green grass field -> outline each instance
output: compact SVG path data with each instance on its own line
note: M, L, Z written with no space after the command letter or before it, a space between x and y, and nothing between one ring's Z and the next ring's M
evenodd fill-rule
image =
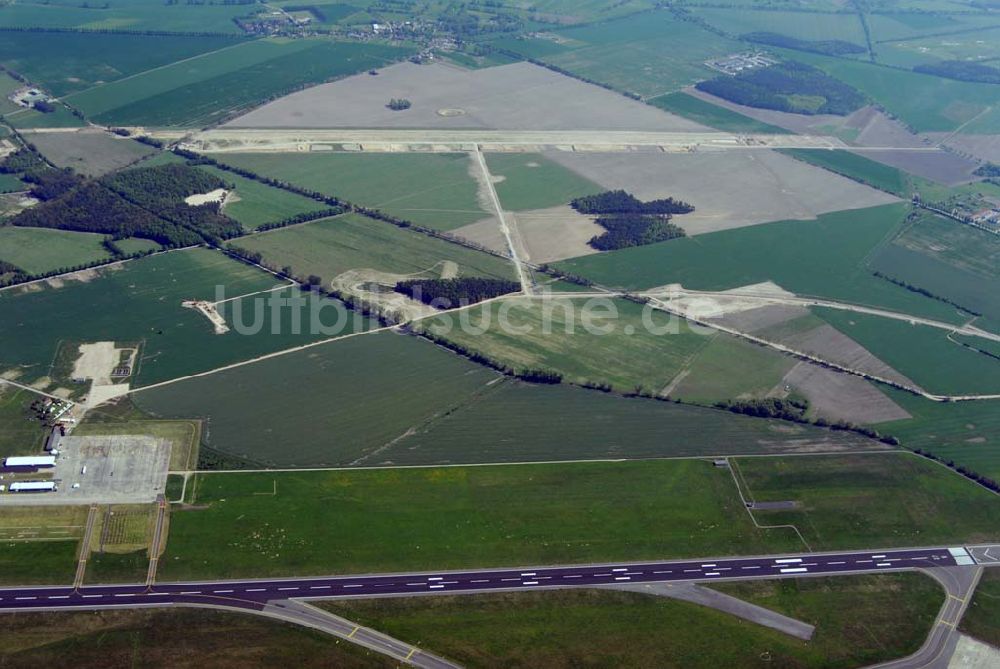
M238 45L241 41L229 37L179 36L157 36L99 33L78 33L64 32L56 34L29 32L5 32L0 49L0 63L16 71L54 95L62 96L203 54ZM0 22L6 12L15 6L0 7Z
M681 371L689 371L693 381L702 384L691 389L698 399L710 401L733 398L748 391L748 385L765 392L776 385L787 370L786 359L778 353L742 345L734 339L710 330L702 331L666 314L623 300L588 301L559 299L535 301L515 298L470 309L468 320L472 327L466 328L451 314L424 322L420 326L518 370L543 368L560 372L571 383L607 382L620 392L639 387L659 395ZM742 357L746 369L727 368L727 363ZM675 396L690 398L688 392L678 392Z
M219 121L227 116L296 89L375 67L403 58L410 53L409 49L373 44L336 42L325 39L307 39L293 40L270 38L240 44L234 47L163 67L127 80L93 88L68 97L69 101L93 119L106 124L158 126L197 126Z
M321 466L346 465L374 451L440 413L449 411L469 400L497 377L494 373L416 339L383 332L335 342L198 379L193 379L135 394L133 399L141 409L165 418L207 418L211 427L205 434L205 443L212 449L271 466ZM268 411L254 410L266 406Z
M797 363L794 359L768 348L752 344L740 339L724 335L713 337L685 369L686 374L670 393L672 397L679 397L691 402L712 403L720 400L753 397L764 397L780 383L785 375Z
M122 583L144 583L149 566L149 560L148 551L143 550L129 553L93 553L88 560L86 569L85 580L86 585Z
M960 625L961 631L994 646L1000 646L1000 572L993 569L986 569L964 616Z
M26 191L29 185L19 179L17 175L13 174L0 174L0 193L7 193Z
M948 331L880 317L837 310L817 308L816 313L833 326L859 343L876 356L929 392L953 395L1000 394L1000 360L971 350L949 340Z
M993 323L1000 323L1000 248L990 234L922 210L900 232L891 243L880 248L870 261L871 268L895 279L914 285L980 314Z
M701 8L692 9L693 14L715 27L737 36L754 32L770 32L808 41L829 40L841 40L863 47L866 42L861 23L854 12L846 12L837 14L827 13L819 14L807 11L776 11L770 7L758 8Z
M57 103L53 112L43 113L33 109L21 108L4 116L3 121L18 130L24 130L38 128L76 128L85 126L85 122L73 114L66 106Z
M684 457L705 457L725 455L827 452L878 447L876 443L854 434L737 415L725 411L648 399L627 398L566 385L551 387L509 382L499 383L469 403L409 433L378 454L360 461L361 465L393 464L398 465L579 460L596 459Z
M234 4L165 4L156 0L135 0L115 5L94 5L65 2L36 1L10 3L0 8L0 27L66 29L97 31L127 30L134 31L206 32L241 33L232 19L253 13L249 6Z
M467 154L367 154L322 152L306 154L219 154L213 157L225 163L376 209L430 228L448 231L490 216L478 201L478 181L469 173L473 167Z
M490 173L495 177L502 177L502 181L494 185L503 209L510 211L523 211L548 208L568 204L572 199L585 195L600 193L606 189L582 177L539 154L497 153L486 156Z
M112 257L102 243L105 235L51 229L2 226L0 230L0 259L12 263L32 275L46 273L108 259Z
M682 92L675 92L647 100L649 104L674 114L716 129L728 132L746 133L789 134L789 130L762 122L708 102Z
M203 510L172 513L170 537L159 574L165 579L368 572L539 564L566 564L625 558L650 559L684 555L716 555L795 547L787 532L768 540L750 522L736 494L730 474L702 461L637 462L276 473L198 474L194 504L208 506Z
M501 39L496 44L526 56L559 66L574 74L648 97L657 97L709 77L713 72L702 64L706 60L746 49L742 44L703 29L692 23L678 20L667 11L661 10L578 27L562 28L548 31L555 38Z
M217 176L235 187L235 191L231 194L224 207L224 213L240 223L246 229L253 230L263 225L282 221L298 214L318 211L328 208L325 204L281 189L275 188L221 169L206 165L198 167Z
M0 583L7 585L57 584L71 583L73 579L78 541L10 541L2 540L0 544Z
M770 280L797 294L817 296L870 305L957 322L954 309L873 277L866 264L868 255L895 231L907 214L908 205L894 204L879 207L821 215L815 221L787 221L701 235L696 237L588 256L557 263L561 269L587 277L602 285L642 289L678 282L689 288L708 290L723 290Z
M348 270L372 270L402 275L421 274L440 276L442 261L457 263L460 276L483 276L499 278L512 278L513 265L504 259L356 214L350 214L290 227L236 240L232 245L262 253L265 262L279 267L290 265L296 276L318 275L328 282Z
M659 460L654 461L277 473L198 474L193 504L208 507L172 514L170 539L161 567L161 577L175 579L392 571L537 564L566 564L616 560L781 552L804 548L790 529L756 530L738 498L730 472L702 460ZM879 455L739 459L740 468L757 500L802 500L802 510L757 514L762 521L797 523L815 550L996 540L995 517L1000 505L995 496L941 467L906 453Z
M470 667L537 667L566 668L584 666L676 667L707 669L718 667L795 666L800 668L867 665L916 652L928 631L944 595L930 578L913 574L886 575L791 581L757 581L752 584L720 584L716 587L765 603L772 609L817 624L816 637L807 643L704 607L647 594L598 590L498 593L463 596L329 601L320 606L358 623L382 631Z
M42 423L36 420L30 412L30 405L40 397L29 391L5 384L0 384L0 452L6 455L32 455L40 452L46 436L46 431Z
M0 663L10 667L57 666L71 655L75 666L81 669L97 669L111 666L176 667L180 664L195 663L220 669L237 669L248 666L292 666L303 669L387 669L398 665L386 657L318 631L249 614L184 607L175 609L125 609L76 612L21 612L4 614L4 627L0 632Z
M142 341L142 349L133 385L145 385L235 362L323 338L304 329L300 335L293 331L293 315L288 308L278 314L280 321L272 321L272 310L251 298L222 305L221 312L229 321L232 331L217 336L207 318L180 305L183 300L216 300L216 289L223 286L226 297L234 297L280 286L272 276L207 249L193 249L152 256L104 270L88 281L67 280L59 289L47 285L40 290L17 289L0 292L0 367L21 369L24 383L47 375L60 341ZM242 335L237 327L250 330L257 321L261 329L256 335ZM286 290L285 297L297 294ZM24 336L30 326L31 336Z
M897 452L888 454L774 458L742 458L738 460L738 470L752 499L759 502L776 501L797 501L802 506L794 510L754 511L760 524L794 524L813 550L834 550L861 547L881 547L988 542L1000 537L996 524L985 520L1000 511L1000 498L943 467L908 453Z
M155 242L149 240L137 238L129 238L115 241L115 245L126 255L137 254L143 252L160 250L161 246Z
M953 131L982 115L978 122L965 127L962 131L976 134L1000 132L1000 114L987 112L996 102L995 85L959 81L846 59L833 58L799 52L791 52L795 58L817 66L842 81L862 91L917 132Z

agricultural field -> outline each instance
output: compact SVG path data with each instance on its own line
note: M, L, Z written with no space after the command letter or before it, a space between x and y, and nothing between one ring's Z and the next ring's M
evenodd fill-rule
M679 20L666 10L660 10L631 16L593 25L556 29L538 36L517 39L508 38L495 41L496 46L560 67L576 75L646 97L654 97L677 90L711 76L713 71L703 64L705 60L747 50L745 45L703 29L692 23Z
M293 332L293 311L285 308L274 321L272 310L248 297L220 305L220 313L233 330L217 335L207 317L180 305L183 300L217 300L216 291L222 287L227 298L278 288L282 284L260 270L234 261L215 251L192 249L163 254L26 287L8 289L0 293L0 369L26 383L52 384L50 365L62 341L139 341L143 343L132 385L146 385L228 364L320 339L323 335ZM346 332L364 325L345 318ZM255 330L256 323L261 329L251 336L238 333ZM334 315L326 313L324 322L334 323ZM25 327L32 326L32 337L24 336ZM283 296L290 297L299 291L288 291ZM330 307L341 304L324 299ZM60 319L52 320L51 314L60 314Z
M34 109L21 108L4 116L3 121L18 130L29 130L41 128L82 128L86 123L73 113L64 104L56 103L52 112L48 113L43 113Z
M648 103L659 108L697 123L726 132L773 134L788 134L787 130L778 126L762 122L726 108L708 102L685 92L675 92L649 99Z
M264 262L277 267L290 266L296 276L318 275L329 283L348 272L370 273L373 281L386 275L411 276L428 276L436 278L453 270L457 276L483 276L495 278L509 278L513 276L513 265L507 260L356 214L348 214L273 231L235 241L233 245L262 254Z
M960 131L972 134L987 134L1000 132L1000 111L993 108L996 100L995 85L957 81L853 60L832 58L808 53L796 52L795 58L813 65L861 91L917 132L948 131Z
M491 68L470 70L447 64L418 65L402 63L380 70L378 75L362 74L299 92L277 100L228 123L226 127L269 128L395 128L547 130L698 130L700 126L599 87L590 85L531 63L520 62ZM410 109L395 111L386 107L392 98L402 98L412 101Z
M674 221L693 236L787 219L808 219L837 210L870 207L896 201L891 196L819 169L806 167L785 155L770 151L738 151L740 152L662 153L582 153L552 152L546 155L559 164L607 189L624 189L643 200L671 197L693 204L695 212L675 217Z
M1000 22L995 18L991 28L944 36L890 40L877 45L878 62L896 66L911 67L943 61L990 61L1000 55L997 46L1000 35ZM872 17L876 20L883 17Z
M489 215L486 205L480 198L478 181L472 172L475 166L467 154L369 154L319 152L304 154L217 154L212 157L226 164L375 209L433 229L450 230L475 222Z
M6 193L21 192L26 190L29 187L15 175L11 174L0 174L0 193Z
M576 301L560 298L542 301L514 298L470 309L466 327L451 314L422 322L417 326L517 370L546 369L561 373L565 381L575 383L610 383L619 393L641 388L656 395L668 393L686 399L690 396L679 387L674 394L672 382L680 374L693 380L689 387L697 399L713 401L734 398L747 392L748 383L765 392L778 383L789 364L781 354L757 348L748 354L745 347L728 336L693 326L672 316L624 300ZM755 364L746 369L726 369L719 358L750 357Z
M103 33L78 33L68 32L50 33L6 31L0 49L0 63L17 72L53 95L62 96L131 76L206 53L218 51L239 45L243 42L232 37L183 35L161 36ZM13 9L13 5L0 8L0 21L7 11ZM66 7L57 9L53 6L53 11L66 11Z
M88 511L86 506L54 506L46 508L46 514L39 514L37 509L29 507L6 507L0 518L0 582L5 585L26 584L68 583L72 581L78 547L83 533Z
M881 247L869 262L871 268L893 279L917 286L963 307L983 315L987 323L1000 323L1000 250L988 233L921 210L913 216L890 243Z
M325 204L287 191L281 190L215 167L205 165L198 168L213 174L236 188L228 194L223 206L223 212L249 230L254 230L260 226L279 222L300 214L315 212L328 208Z
M519 462L534 461L678 457L707 457L727 455L835 452L881 449L883 445L852 433L838 432L784 422L751 418L724 411L683 404L600 393L567 385L549 387L505 381L456 411L441 416L397 440L385 450L358 462L362 465L468 464L480 462Z
M175 579L333 573L362 573L530 564L567 564L618 559L659 559L689 555L757 554L767 550L790 550L797 545L793 534L780 530L769 534L754 527L737 495L730 472L703 461L667 460L659 461L337 471L198 474L193 504L207 508L172 513L169 543L161 565L162 578Z
M495 188L502 207L507 211L517 212L544 209L568 204L574 198L598 193L603 190L600 185L571 171L542 154L506 153L497 153L486 156L488 168L495 181Z
M59 2L53 3L32 1L12 3L0 8L0 27L11 28L33 28L96 31L122 30L135 31L206 32L241 33L232 19L252 13L250 7L238 4L165 4L156 0L131 0L123 5L90 6Z
M860 20L855 12L832 13L819 13L804 11L780 11L732 8L722 9L701 7L691 10L694 15L714 27L736 36L757 32L775 33L794 38L809 41L819 41L838 40L848 42L863 48L866 43L865 35Z
M296 89L386 64L409 55L409 49L381 45L340 42L323 39L268 39L243 42L233 47L163 66L127 80L96 87L69 96L65 99L92 119L104 124L158 126L202 126L221 121L243 110Z
M754 515L761 525L795 525L812 550L835 550L859 546L882 547L959 543L966 544L995 541L1000 532L987 518L997 512L1000 501L995 495L952 471L909 453L897 452L885 454L816 456L812 458L787 457L738 459L738 470L745 496L758 502L795 501L799 505L793 510L755 510Z
M822 149L788 149L781 152L802 161L828 170L901 197L905 197L907 193L912 193L912 185L906 173L900 170L856 154L841 150L833 151Z
M83 176L96 177L125 167L155 153L156 149L136 141L101 131L88 129L75 132L44 132L26 133L26 137L49 162L60 168L68 168Z
M415 338L381 332L333 342L201 378L196 378L133 394L133 401L143 410L161 418L206 418L212 428L203 434L204 444L215 451L267 466L300 467L347 465L389 444L410 429L470 401L499 378L497 374ZM267 412L253 410L267 405Z
M374 652L349 643L343 643L323 633L249 614L190 608L154 609L124 609L78 612L21 612L4 614L4 627L0 634L0 662L8 666L57 666L72 654L74 666L80 669L139 665L149 667L178 666L179 658L209 666L235 669L240 666L273 666L287 664L304 669L324 669L333 666L343 669L389 669L397 664Z
M15 265L30 275L41 275L60 270L112 259L112 254L102 245L106 235L51 229L8 226L0 226L0 259Z
M714 587L815 625L817 635L807 643L700 606L650 594L605 590L566 590L398 599L329 601L320 606L341 616L411 642L420 641L422 647L470 667L575 667L599 661L618 666L678 666L693 667L754 666L763 653L779 666L826 667L835 662L860 666L914 653L932 625L943 596L932 579L915 573L796 581L755 581L751 584L719 584Z
M131 255L159 250L161 248L159 244L150 240L138 238L128 238L121 240L115 240L115 246L125 255Z
M40 450L46 436L46 432L41 422L35 419L30 410L31 404L39 398L29 391L5 384L0 384L0 424L4 425L0 433L0 457L15 455L32 455Z
M957 323L962 320L953 308L873 277L866 265L868 254L893 232L905 218L908 208L900 203L886 206L821 215L814 221L787 221L714 233L564 261L556 266L566 271L585 276L602 285L642 289L674 283L701 290L724 290L771 280L786 290L802 295L810 295L881 307Z
M971 350L951 340L948 331L869 315L829 309L817 308L816 313L840 331L855 340L878 357L931 393L955 395L1000 394L1000 359Z

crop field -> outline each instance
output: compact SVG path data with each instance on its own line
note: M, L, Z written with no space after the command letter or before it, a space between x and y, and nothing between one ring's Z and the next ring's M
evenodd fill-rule
M651 667L755 667L763 654L776 666L829 667L834 662L849 666L867 665L916 652L933 623L944 594L931 578L916 573L814 579L714 584L715 588L817 626L816 635L807 643L698 605L643 593L603 590L565 590L426 597L328 601L319 605L338 615L405 640L471 667L547 667L565 669L601 661L614 666Z
M862 91L917 132L954 131L968 122L978 119L976 123L963 127L962 131L972 134L1000 133L1000 113L986 114L996 102L995 85L964 82L846 59L831 58L796 51L795 58L819 67L840 80Z
M671 396L694 402L711 403L719 400L765 396L779 385L787 372L796 364L795 360L776 351L729 336L720 335L714 337L689 363L683 371L684 375L670 392Z
M984 401L953 403L934 403L899 391L887 390L888 394L911 414L912 419L884 424L884 430L898 437L907 448L923 450L1000 481L1000 401Z
M777 501L796 501L800 506L793 510L757 510L753 512L760 524L794 524L813 550L846 549L859 546L882 547L988 542L996 540L1000 534L995 522L986 520L1000 511L1000 498L959 475L925 459L906 453L898 452L885 454L820 456L812 457L741 458L738 462L738 470L744 483L744 494L758 502Z
M487 163L492 176L499 179L495 186L498 197L504 210L513 211L528 211L565 205L577 197L602 192L601 186L569 170L541 154L512 153L508 154L496 153L487 156Z
M115 244L125 255L137 254L141 252L160 250L160 245L153 241L139 238L128 238L121 240L116 240Z
M946 39L938 39L938 43L957 41L968 39L985 39L980 35L981 31L1000 24L995 14L987 12L981 13L963 13L947 15L939 10L932 13L897 13L871 14L868 19L874 41L880 43L876 50L880 57L888 45L884 43L935 35L946 34Z
M33 109L21 108L4 116L4 121L12 127L18 130L29 130L39 128L79 128L85 125L84 121L73 114L64 104L55 103L53 113L43 113Z
M97 33L76 33L70 32L48 33L7 31L0 46L0 63L16 71L53 94L59 96L107 83L202 54L238 45L242 42L229 37L213 36L161 36ZM0 7L0 22L5 13L21 4ZM53 11L62 12L68 8L52 5Z
M227 124L233 127L264 128L479 128L520 130L700 130L700 126L609 91L530 63L520 62L491 68L471 70L440 63L425 65L401 63L380 70L378 76L362 74L299 92L277 100ZM412 107L400 112L386 107L390 99L400 97L410 100Z
M242 43L232 48L207 54L179 63L171 64L130 79L90 89L68 97L69 101L93 119L106 124L160 126L198 126L220 121L229 115L300 87L380 66L410 54L408 49L373 44L343 43L320 39L283 40L275 38Z
M830 40L842 40L864 48L866 42L861 23L856 13L820 14L802 11L762 11L758 9L717 8L698 8L692 10L693 14L714 27L736 36L756 32L771 32L807 41Z
M977 30L960 34L951 35L944 39L940 37L928 37L921 39L906 39L879 44L877 53L879 62L891 65L907 67L943 61L973 61L990 60L1000 56L997 45L1000 40L1000 22L994 19L996 27L986 30ZM873 16L873 20L885 18Z
M213 251L194 249L152 256L83 275L83 280L68 278L0 292L0 365L6 374L19 373L20 382L29 382L46 377L60 341L142 341L142 348L133 384L145 385L205 370L320 339L319 334L293 332L294 312L290 309L279 311L278 320L272 320L272 309L259 302L251 306L252 297L222 305L221 313L235 329L218 336L205 316L181 306L183 300L215 300L217 288L223 288L227 299L280 286L271 276ZM253 331L255 322L261 329L253 335L238 334L238 328ZM327 321L333 322L333 315L323 314ZM23 333L31 327L30 338Z
M672 197L695 205L695 212L675 217L674 221L692 236L786 219L807 219L846 208L856 209L895 202L894 197L820 169L805 166L787 156L771 151L737 151L732 152L658 153L575 153L554 152L547 154L552 160L608 189L624 189L644 200Z
M474 168L468 154L364 154L324 152L305 154L218 154L213 157L227 164L376 209L433 229L450 230L479 220L489 215L480 199L478 181L469 171Z
M381 333L330 343L205 377L192 379L135 394L133 399L142 410L164 418L206 418L210 427L204 434L205 443L211 449L269 466L297 467L347 465L369 454L440 413L455 409L498 378L496 374L415 338ZM267 412L253 410L267 405Z
M81 175L95 177L122 168L156 152L156 149L136 141L100 131L82 130L74 133L60 132L44 132L28 134L27 138L47 160L57 167L71 169Z
M819 308L816 313L894 368L914 381L926 390L933 393L963 395L1000 393L1000 360L968 349L950 340L947 331L869 315Z
M188 32L200 33L205 32L241 33L232 18L251 14L251 7L237 4L172 5L153 0L132 0L121 5L108 5L102 6L64 2L49 2L30 1L11 3L0 8L0 27L66 29L101 31L112 30Z
M363 573L534 564L566 564L625 559L657 559L685 555L755 554L794 548L796 539L786 530L766 534L752 525L739 499L729 471L712 467L707 461L673 461L555 464L415 469L214 474L197 474L194 504L208 508L172 513L170 539L161 566L161 578L172 579L338 573Z
M771 280L785 289L801 295L811 295L876 306L958 323L961 319L952 308L876 278L866 266L867 255L894 231L904 218L907 210L906 205L894 205L820 215L816 221L787 221L709 234L580 258L557 263L561 269L590 278L601 285L643 289L677 282L694 289L724 290Z
M703 65L704 60L746 50L744 45L675 18L667 11L655 11L588 26L557 29L540 37L525 39L501 39L496 45L568 70L574 74L647 97L653 97L680 89L712 75L712 70Z
M884 446L855 434L827 430L784 422L751 418L724 411L683 404L606 394L567 385L549 387L513 382L498 383L476 400L405 435L385 450L359 461L359 465L459 464L630 458L705 457L729 455L834 452L880 449Z
M514 269L510 261L356 214L350 214L267 232L260 235L237 240L233 245L261 253L265 261L276 266L291 266L295 276L317 275L328 281L350 270L372 270L377 272L407 275L428 273L436 278L440 276L444 262L456 263L459 276L482 276L498 278L512 278Z
M640 388L659 395L682 370L692 375L700 399L720 400L733 398L745 392L747 383L766 391L779 382L787 364L781 355L761 349L748 353L743 346L727 336L710 331L705 332L669 315L623 300L603 300L600 304L557 298L540 302L514 298L482 307L472 307L465 316L470 327L466 328L451 314L423 322L420 326L518 370L547 369L562 373L566 381L581 384L588 382L607 382L620 392ZM721 360L737 358L741 355L751 358L755 364L744 370L726 369ZM687 394L678 390L677 395L687 398Z
M15 265L31 275L40 274L111 258L111 253L102 245L105 235L52 229L0 226L0 259Z
M760 121L708 102L683 92L676 92L649 99L648 103L673 114L683 117L700 124L726 132L770 134L789 134L786 129Z
M263 225L284 220L298 214L318 211L327 208L325 204L281 189L275 188L221 169L206 165L198 168L207 171L235 186L235 191L230 194L223 207L225 214L237 221L246 229L253 230Z
M839 150L788 149L781 152L803 161L867 184L873 187L902 197L911 191L911 184L907 174L895 168L847 151Z
M0 451L4 456L15 455L30 455L38 452L44 442L46 432L41 422L36 420L30 412L30 405L39 398L36 394L0 382L0 424L3 428L0 432Z

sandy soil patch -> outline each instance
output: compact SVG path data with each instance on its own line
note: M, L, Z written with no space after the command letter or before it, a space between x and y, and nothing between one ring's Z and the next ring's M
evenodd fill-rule
M436 309L394 291L395 285L403 280L425 278L456 278L458 274L458 267L454 262L443 261L423 272L407 275L384 272L372 269L360 269L350 270L339 275L332 280L332 286L339 291L353 295L376 307L384 314L403 320L420 318L436 314Z
M182 307L193 309L207 318L213 326L215 334L220 335L225 334L229 331L229 327L225 320L218 311L216 304L205 301L189 301L182 301Z
M859 377L837 372L806 362L799 362L784 377L783 384L806 397L809 401L812 409L820 416L832 421L842 420L860 424L873 424L910 418L911 416L872 384Z
M847 208L865 208L897 201L895 197L770 150L747 150L727 152L679 153L576 153L548 152L546 157L609 189L626 189L642 199L653 199L672 196L693 204L697 209L693 213L675 217L674 221L692 235L737 228L785 219L814 219L817 215Z
M185 198L185 203L191 206L198 206L213 203L224 203L229 192L225 189L220 188L203 194L195 194Z
M114 341L103 341L87 344L80 344L79 349L79 355L74 364L72 379L91 379L96 383L100 382L109 383L113 369L117 366L118 354Z
M1000 665L1000 650L966 635L960 635L955 651L948 665L948 669L994 669Z
M85 176L100 176L131 164L144 157L155 153L156 149L131 139L111 134L95 128L85 128L77 131L43 132L31 132L27 139L51 162L58 167L68 167Z
M284 128L470 128L557 130L705 130L703 126L617 94L528 63L519 63L478 70L468 70L441 63L426 65L400 63L381 70L378 77L361 74L311 88L279 99L226 124L231 127ZM404 112L395 112L385 107L392 97L411 99L412 107ZM463 110L462 114L442 113Z
M490 217L456 229L450 232L456 235L486 247L497 252L506 254L508 249L506 240L495 217Z
M654 289L650 292L663 292L667 293L672 307L693 318L722 321L727 317L761 309L758 297L782 298L795 296L773 282L769 281L723 291L710 296L694 296L674 298L669 298L670 292L684 290L680 284L671 284Z
M953 153L942 150L916 152L912 151L888 149L890 150L869 150L854 152L862 156L945 185L956 185L975 179L971 173L978 167L978 163Z
M851 338L829 325L823 325L812 330L787 337L780 342L792 348L853 369L892 380L913 387L919 387L914 382L879 359Z
M599 252L589 245L588 241L595 236L602 234L604 230L589 217L580 214L567 205L553 208L505 214L515 224L527 250L527 260L536 263L545 263Z

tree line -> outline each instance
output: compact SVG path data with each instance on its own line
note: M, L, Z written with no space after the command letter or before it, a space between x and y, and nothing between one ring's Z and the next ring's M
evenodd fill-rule
M615 214L634 214L657 215L686 214L695 211L694 206L671 197L644 202L625 190L620 189L576 198L570 202L571 207L580 213L590 215Z
M865 47L839 39L829 40L805 40L771 32L759 31L744 34L740 37L744 40L765 45L833 56L843 56L868 52Z
M426 304L446 309L468 304L472 304L503 295L518 292L521 288L518 283L508 280L474 277L466 278L438 279L417 279L398 282L395 286L395 291Z
M686 236L684 229L670 222L673 214L685 214L694 211L694 206L671 197L644 202L624 190L615 190L581 197L571 200L571 207L580 213L597 216L595 222L606 230L603 234L595 236L588 241L589 245L599 250L606 251L650 244Z

